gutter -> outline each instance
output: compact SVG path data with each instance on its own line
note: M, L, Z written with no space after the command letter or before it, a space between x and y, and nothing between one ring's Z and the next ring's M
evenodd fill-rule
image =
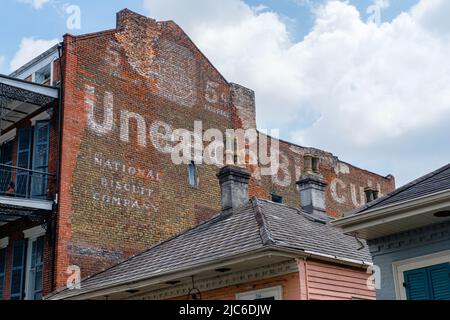
M357 260L345 258L343 258L331 255L323 254L312 251L305 251L305 253L309 254L311 258L312 257L323 258L323 260L331 260L335 261L337 260L341 262L345 262L345 264L349 264L358 266L363 267L368 267L373 266L373 263L362 260Z
M63 84L62 57L64 53L64 42L60 42L58 46L59 69L60 83L59 87L58 116L58 134L57 155L56 182L55 199L56 207L54 211L54 216L52 220L52 263L51 291L53 292L56 288L56 272L57 238L57 227L58 225L57 220L60 207L59 201L60 185L61 160L62 140L62 110L63 88Z

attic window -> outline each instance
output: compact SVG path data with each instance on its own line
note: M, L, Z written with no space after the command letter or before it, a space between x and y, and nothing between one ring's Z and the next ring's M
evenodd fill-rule
M198 187L198 183L199 183L197 167L194 161L190 161L192 162L188 165L188 182L191 187L196 188Z
M271 194L272 200L272 202L278 203L282 204L283 202L283 197L275 194Z

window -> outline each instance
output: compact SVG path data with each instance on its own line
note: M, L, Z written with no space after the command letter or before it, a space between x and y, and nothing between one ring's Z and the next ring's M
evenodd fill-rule
M45 229L41 226L37 226L37 227L24 231L24 235L27 240L26 259L26 268L24 284L24 299L29 300L42 300L43 276L44 250L45 240Z
M441 300L443 299L450 300L450 251L443 251L433 254L414 258L393 263L393 267L394 281L397 299L406 300Z
M30 167L31 148L32 136L32 128L20 128L19 131L18 140L17 163L17 168L29 169ZM22 170L18 170L16 178L16 195L22 197L28 197L29 189L29 183L30 175L29 171Z
M198 187L198 183L199 181L198 176L197 167L194 161L190 161L192 162L188 165L188 181L190 186L196 188Z
M45 236L41 236L36 239L29 239L28 257L27 282L27 300L42 300L43 275L44 237Z
M278 287L273 287L264 289L241 293L237 294L236 296L236 300L282 300L282 287L280 286L276 286Z
M280 196L275 194L272 194L271 197L272 197L272 201L276 203L283 203L283 197Z
M45 230L42 226L38 226L24 231L25 240L14 241L13 246L11 273L10 296L10 300L42 300L43 277L44 247L45 241Z
M34 130L34 139L33 164L33 171L41 172L43 173L33 173L31 181L31 196L34 198L40 198L45 199L48 197L47 190L47 177L46 173L48 172L49 143L50 127L49 121L37 121Z

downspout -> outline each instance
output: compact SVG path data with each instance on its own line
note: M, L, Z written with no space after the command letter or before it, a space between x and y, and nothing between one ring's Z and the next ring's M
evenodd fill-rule
M61 160L62 132L62 110L63 88L63 82L62 57L64 53L64 42L61 42L58 47L59 71L59 76L60 80L59 89L58 114L58 136L57 151L56 186L55 195L56 207L54 211L54 215L52 221L52 244L53 248L52 253L52 270L51 293L56 289L56 272L57 238L57 221L60 205L59 199L60 185Z

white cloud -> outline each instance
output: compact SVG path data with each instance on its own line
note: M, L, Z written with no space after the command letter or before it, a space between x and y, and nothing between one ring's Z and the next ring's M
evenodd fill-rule
M443 141L442 132L433 136L434 128L450 122L450 43L448 39L450 23L446 16L450 9L450 0L422 0L408 12L401 14L390 22L381 24L366 23L355 7L347 2L329 1L314 10L315 22L312 31L300 42L294 42L283 19L274 12L255 10L240 0L219 1L203 0L184 1L168 0L143 0L150 16L161 20L170 19L179 23L225 76L228 80L240 83L254 89L257 95L258 123L263 128L273 127L286 128L292 140L304 144L328 149L342 158L377 171L393 170L402 183L432 169L420 150L421 136L437 144ZM411 167L423 169L413 176L406 172L405 166L395 161L404 161L404 154L397 154L413 135L416 139L417 153L409 160ZM433 159L441 157L444 164L450 157L450 148L443 148ZM374 1L386 8L390 1Z
M374 0L374 5L375 5L381 8L381 9L385 9L390 7L390 0Z
M58 43L58 39L45 40L35 39L31 37L26 37L22 39L19 49L13 58L10 63L10 71L13 71L19 68L31 60L44 52L49 49L53 46Z
M50 2L50 0L18 0L18 2L23 3L29 4L29 5L33 6L34 9L38 10L42 8L46 3Z
M416 21L423 27L427 30L433 32L437 36L450 36L450 21L449 17L450 9L450 1L446 0L429 0L425 1L421 0L419 4L412 9L411 15L413 20Z

